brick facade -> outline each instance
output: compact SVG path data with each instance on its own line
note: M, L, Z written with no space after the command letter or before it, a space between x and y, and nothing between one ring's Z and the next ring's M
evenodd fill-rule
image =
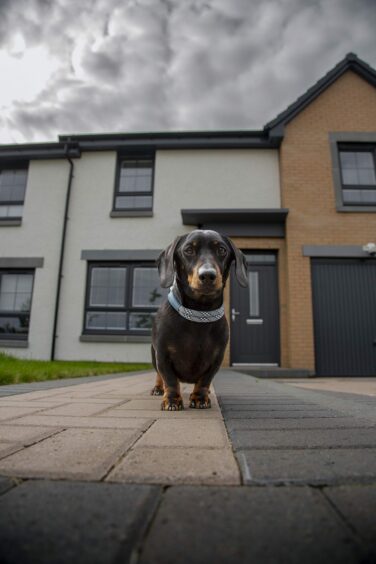
M336 207L329 137L329 132L376 132L376 90L355 73L347 71L286 126L280 152L280 163L282 206L289 209L286 228L287 288L287 351L282 362L283 367L315 369L312 305L310 259L302 256L302 245L361 245L375 240L376 228L376 214L360 212L337 212Z

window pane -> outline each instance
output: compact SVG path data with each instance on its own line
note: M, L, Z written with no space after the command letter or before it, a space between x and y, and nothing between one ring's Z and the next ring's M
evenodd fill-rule
M343 184L346 185L375 185L376 183L375 167L373 155L371 151L360 151L346 152L342 151L340 154L340 160L342 172Z
M0 171L0 201L23 201L26 187L27 177L27 169L16 169L14 170L4 170Z
M119 187L119 191L123 192L144 191L151 191L152 185L152 179L153 161L148 159L127 159L121 163Z
M8 208L8 217L22 217L23 210L23 206L22 205L18 206L14 205L10 205Z
M126 268L108 267L97 267L92 269L91 274L91 281L90 298L89 300L90 306L111 307L121 307L125 305L126 275Z
M357 185L358 183L357 169L344 169L342 172L343 180L343 184L346 185Z
M154 315L149 312L144 312L142 313L130 313L129 326L130 330L136 331L139 330L150 330L152 327L152 320Z
M0 184L0 202L2 202L9 201L11 198L11 191L10 186L6 185Z
M364 152L357 152L355 153L356 161L357 168L374 168L373 157L371 152L366 152L362 151Z
M32 289L33 281L33 275L31 274L20 274L19 276L18 274L17 287L17 291L22 292L27 292L31 293Z
M376 190L351 190L345 189L347 190L343 190L343 197L344 203L352 204L367 205L376 204Z
M117 209L152 209L152 196L117 196L115 205Z
M3 274L1 278L0 297L0 310L5 311L30 311L31 298L33 275L29 274Z
M248 272L249 284L249 291L250 311L249 313L251 317L259 317L259 272Z
M347 168L356 168L356 160L355 153L353 152L349 152L345 151L347 152L340 152L340 159L341 167L342 169Z
M29 323L29 316L23 315L14 317L0 316L0 335L8 334L17 336L22 337L28 335Z
M358 181L359 185L375 185L376 183L375 171L372 169L359 169L358 172Z
M88 312L86 316L86 328L88 329L110 331L124 331L126 328L126 313L120 312Z
M133 273L133 286L132 305L135 307L158 307L162 302L168 291L167 289L161 289L157 268L144 268L140 267L138 268L134 268Z

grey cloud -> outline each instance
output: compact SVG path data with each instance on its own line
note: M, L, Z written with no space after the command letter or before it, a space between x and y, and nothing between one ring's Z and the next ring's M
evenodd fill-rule
M34 0L17 0L0 6L0 47L8 48L15 32L22 34L28 47L43 44L59 62L59 67L35 99L27 103L15 102L1 114L0 139L9 140L22 137L25 141L55 139L58 133L81 132L198 129L259 129L293 101L350 51L354 51L372 65L376 65L376 13L373 0L267 0L149 0L82 0L79 5L73 0L40 1Z

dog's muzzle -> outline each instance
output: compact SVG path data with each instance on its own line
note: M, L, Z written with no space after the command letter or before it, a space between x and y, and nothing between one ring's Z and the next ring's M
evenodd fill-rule
M199 267L198 272L198 277L200 281L204 284L211 284L215 283L217 276L217 272L215 268L210 264L206 263Z

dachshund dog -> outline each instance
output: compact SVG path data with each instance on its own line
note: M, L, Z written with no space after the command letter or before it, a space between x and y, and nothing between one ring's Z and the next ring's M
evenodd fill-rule
M210 408L209 388L212 380L221 365L229 336L228 324L224 315L223 300L224 288L229 275L231 264L235 262L235 275L240 285L246 287L248 283L246 260L242 252L236 248L230 239L210 230L195 230L188 234L177 237L160 255L157 262L162 287L171 287L167 301L161 305L154 319L152 334L152 361L157 374L156 383L150 394L154 395L163 395L161 410L180 410L184 408L180 390L180 382L194 383L194 388L188 403L191 408Z

